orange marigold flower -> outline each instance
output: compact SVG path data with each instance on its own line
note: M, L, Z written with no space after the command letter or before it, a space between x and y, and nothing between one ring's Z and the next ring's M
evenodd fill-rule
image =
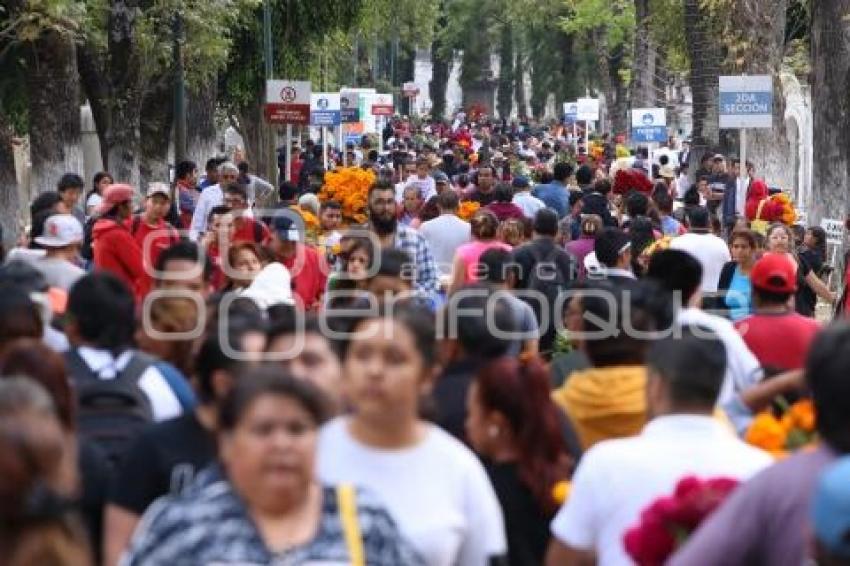
M571 481L563 480L558 482L553 486L552 491L552 496L554 500L558 505L562 505L566 500L569 496L571 489Z
M769 412L761 412L756 416L747 431L745 436L745 440L752 445L756 446L768 451L776 451L784 449L787 436L787 432L780 421Z
M806 432L813 432L815 429L816 418L814 405L811 399L803 399L793 404L789 409L787 414L796 426Z
M465 201L460 204L458 211L458 216L465 221L469 221L475 213L480 207L480 203L473 201Z

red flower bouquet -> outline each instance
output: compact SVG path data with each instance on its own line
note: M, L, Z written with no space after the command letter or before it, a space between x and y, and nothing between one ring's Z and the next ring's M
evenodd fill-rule
M658 499L641 513L639 524L627 531L624 537L624 544L627 554L640 566L661 566L677 550L706 517L712 513L738 485L738 481L730 478L719 478L703 480L690 476L680 480L673 495Z
M628 169L621 169L616 172L612 189L615 194L626 194L633 190L649 195L653 188L653 184L642 170L633 168Z

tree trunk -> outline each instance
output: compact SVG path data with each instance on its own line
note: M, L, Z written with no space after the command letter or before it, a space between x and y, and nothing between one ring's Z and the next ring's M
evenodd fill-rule
M112 0L108 20L109 39L108 43L107 80L110 86L110 101L111 118L106 133L106 140L108 147L108 161L110 170L117 180L125 181L137 187L139 182L140 120L141 92L142 88L139 56L135 36L135 20L137 16L138 0Z
M54 31L47 31L27 46L28 66L27 87L29 103L29 127L32 170L30 180L30 191L33 195L56 189L57 182L64 173L71 172L79 174L83 173L83 155L81 145L79 79L77 68L75 44L72 39Z
M647 108L656 107L657 99L655 88L656 58L656 47L650 35L650 0L634 0L636 25L634 43L634 50L631 89L631 108Z
M275 129L266 123L261 106L258 104L242 108L235 117L238 123L238 130L245 144L246 159L258 174L268 179L274 179L277 175L269 176L268 171L273 171L276 166L276 161L272 161L269 149L275 136Z
M609 107L611 125L612 129L608 131L616 134L628 132L629 126L629 122L627 118L628 112L627 88L621 75L620 71L622 67L625 55L623 46L621 45L613 51L610 57L610 63L608 68L610 75L610 83L613 87L613 99L612 103Z
M201 87L187 90L187 157L198 165L199 169L204 167L205 161L219 153L218 134L215 118L215 113L217 104L218 86L215 80Z
M613 110L616 104L615 97L614 86L611 81L611 77L608 44L605 35L606 31L602 28L596 28L590 32L589 37L590 42L594 47L598 68L599 88L605 99L606 110L605 115L601 115L599 126L603 131L611 131Z
M813 188L811 202L807 203L810 225L825 217L843 220L848 210L847 188L850 177L850 30L846 22L846 14L850 13L850 0L819 0L812 4L812 27L811 36L812 58L812 98L814 139Z
M500 37L499 64L499 73L497 95L497 110L499 118L509 118L513 107L514 57L514 44L511 24L507 23L502 26Z
M174 114L174 100L173 73L157 78L153 81L155 86L148 91L142 102L140 122L140 190L145 193L150 182L169 182L169 152Z
M525 82L526 75L525 70L525 65L523 59L523 51L520 45L515 45L515 52L514 79L514 97L516 101L517 111L517 116L521 119L527 117L528 113L528 107L526 95ZM543 113L542 111L538 113L534 113L535 116L542 117ZM545 97L543 104L545 111Z
M429 93L432 104L431 115L436 118L444 118L446 113L446 94L450 74L451 58L446 56L442 51L443 49L442 42L438 37L431 43L432 72L432 76L429 86Z
M685 33L690 57L690 74L689 83L692 93L693 123L690 159L690 170L692 175L697 170L701 158L706 152L714 150L720 143L719 121L719 88L718 81L720 62L719 44L708 13L702 6L702 0L684 0Z
M757 175L766 179L768 183L789 190L794 179L793 162L785 124L785 100L781 83L779 79L784 52L787 0L762 0L755 2L748 0L738 0L739 6L733 10L735 15L731 20L736 27L738 36L749 40L747 52L741 58L744 62L743 66L730 69L729 74L741 73L754 75L765 74L774 76L773 115L773 126L769 129L752 129L747 131L747 159L754 163Z
M0 113L0 224L2 228L3 244L6 250L11 249L17 240L19 232L22 208L20 204L14 158L13 131L9 124L4 123L4 116Z

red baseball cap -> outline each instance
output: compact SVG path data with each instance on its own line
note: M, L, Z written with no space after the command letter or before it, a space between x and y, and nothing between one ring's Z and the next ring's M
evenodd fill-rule
M98 212L105 214L109 212L115 206L124 202L132 201L135 191L132 186L125 184L113 184L106 187L102 196L102 201L98 208Z
M785 254L777 253L765 253L755 264L750 275L752 286L761 290L776 293L794 293L797 289L796 265Z

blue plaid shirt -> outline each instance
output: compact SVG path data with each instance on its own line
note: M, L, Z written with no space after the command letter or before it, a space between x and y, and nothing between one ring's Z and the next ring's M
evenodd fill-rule
M398 225L395 237L395 249L405 251L411 258L416 268L416 276L414 286L415 290L432 302L436 300L439 290L438 272L433 254L427 241L420 233L406 226Z

